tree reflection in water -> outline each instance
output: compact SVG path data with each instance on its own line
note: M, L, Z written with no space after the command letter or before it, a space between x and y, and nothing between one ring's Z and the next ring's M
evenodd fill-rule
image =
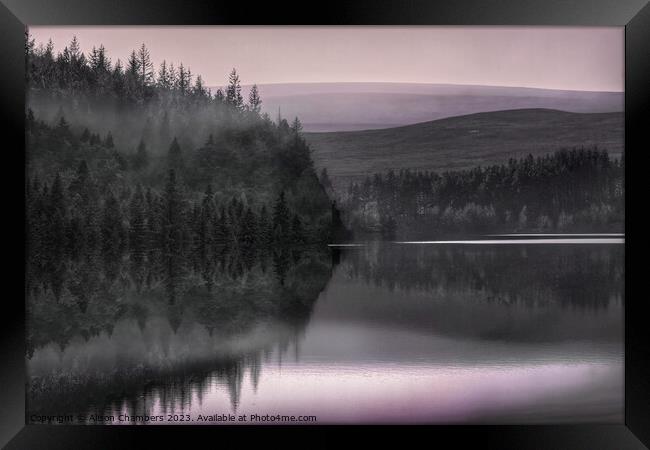
M182 409L195 397L199 402L210 384L227 386L233 409L237 408L244 373L248 372L255 389L260 377L262 362L274 356L281 358L299 338L308 323L314 303L331 276L333 263L330 251L322 248L285 249L274 252L227 252L208 258L204 255L164 254L160 252L126 255L90 255L38 265L30 264L28 272L28 368L30 377L28 399L29 413L58 414L62 411L109 415L121 410L128 414L148 414L157 401L162 411ZM31 361L38 350L56 355L57 362ZM117 348L113 357L101 357Z
M251 408L251 396L242 402L242 392L255 392L265 366L266 380L275 378L273 365L293 360L304 362L325 361L334 380L345 356L352 366L372 361L380 372L383 363L410 365L412 357L431 366L456 363L479 368L488 363L511 367L521 357L556 361L598 361L615 371L622 348L622 310L624 287L623 245L593 245L410 246L387 243L368 243L344 249L284 249L273 252L225 252L217 255L148 253L125 255L89 255L28 266L28 367L30 378L28 404L29 413L62 414L144 415L203 411L200 402L217 391L227 393L232 410ZM325 299L313 316L315 302L327 285ZM458 348L439 348L440 341L458 342ZM358 343L344 340L340 330L349 330L349 339L359 338ZM265 402L274 401L267 388ZM300 373L293 382L303 383Z

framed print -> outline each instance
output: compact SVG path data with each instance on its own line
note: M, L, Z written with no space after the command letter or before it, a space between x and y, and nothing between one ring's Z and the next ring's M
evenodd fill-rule
M289 4L263 6L160 2L3 1L3 119L13 143L7 146L7 199L11 241L23 235L22 264L10 264L12 286L24 280L22 293L7 296L3 443L9 448L84 448L152 445L154 439L183 444L197 435L216 443L224 433L280 433L337 441L329 432L367 430L377 437L396 431L458 446L498 448L646 448L650 440L647 332L644 297L632 293L632 254L638 252L644 234L634 214L644 145L648 103L650 7L642 2L473 2L436 3L358 2L323 7L317 14Z

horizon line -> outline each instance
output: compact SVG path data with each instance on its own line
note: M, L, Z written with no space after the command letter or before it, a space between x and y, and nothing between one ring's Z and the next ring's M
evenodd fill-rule
M540 90L574 92L583 92L606 93L624 94L625 90L618 91L608 90L576 89L541 87L514 85L466 84L468 83L433 82L420 82L398 81L284 81L282 82L267 82L242 84L241 87L252 87L253 85L262 86L297 85L341 84L389 84L412 85L435 86L475 87L502 88L510 88ZM214 85L206 85L207 88L223 88L227 86L226 84L220 85L216 84Z

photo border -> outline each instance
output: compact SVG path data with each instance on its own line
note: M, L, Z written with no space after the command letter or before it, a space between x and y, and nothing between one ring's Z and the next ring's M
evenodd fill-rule
M25 99L24 36L25 25L490 25L625 26L625 149L632 149L632 159L626 150L625 201L627 207L625 225L625 294L631 293L632 249L638 254L644 241L641 218L632 220L634 212L630 199L644 187L632 189L631 180L640 181L639 172L644 166L643 156L647 156L650 101L650 4L643 0L453 0L442 2L414 0L401 2L380 0L312 2L271 2L258 6L240 3L160 0L0 0L0 28L3 32L0 42L0 120L3 125L4 197L8 241L26 238L24 222L14 218L24 216L24 198L15 190L20 181L25 187L25 173L15 168L25 163L24 122ZM642 449L650 445L650 356L647 300L640 295L625 303L625 424L457 426L250 426L114 427L104 426L26 425L25 398L25 304L16 300L26 293L24 288L11 290L4 295L0 379L2 418L0 426L0 444L9 449L28 448L120 448L139 445L154 446L153 441L186 446L197 438L213 442L212 448L242 441L222 441L225 432L242 433L242 440L253 429L263 432L269 439L290 428L291 439L278 441L278 445L317 442L321 445L340 445L340 440L331 431L370 431L373 438L382 439L395 430L407 432L411 439L420 438L434 446L451 444L455 447L482 447L506 449ZM24 280L24 242L16 252L23 264L9 264L5 272L12 288ZM638 231L632 232L632 222ZM5 261L14 260L11 254Z

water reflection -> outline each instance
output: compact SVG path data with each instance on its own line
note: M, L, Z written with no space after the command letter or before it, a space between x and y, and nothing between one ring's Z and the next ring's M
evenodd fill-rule
M409 246L379 243L357 247L250 255L223 254L218 256L145 254L114 258L88 256L47 266L31 266L28 275L28 369L30 377L28 411L41 414L153 415L173 413L202 414L314 414L321 423L360 422L497 422L620 421L622 417L622 370L623 246L617 245L589 246Z
M68 260L51 267L32 267L28 279L28 365L31 378L30 409L50 414L62 409L80 411L91 405L101 412L115 408L123 400L138 410L146 407L136 400L158 392L162 401L168 398L182 405L194 386L200 393L208 375L226 383L232 393L231 404L236 405L242 371L247 368L258 374L262 359L276 352L285 353L290 343L299 339L309 319L313 304L331 276L331 262L329 253L310 251L285 251L278 254L264 254L248 261L236 254L224 254L212 260L154 253L109 260L91 256L78 260Z

